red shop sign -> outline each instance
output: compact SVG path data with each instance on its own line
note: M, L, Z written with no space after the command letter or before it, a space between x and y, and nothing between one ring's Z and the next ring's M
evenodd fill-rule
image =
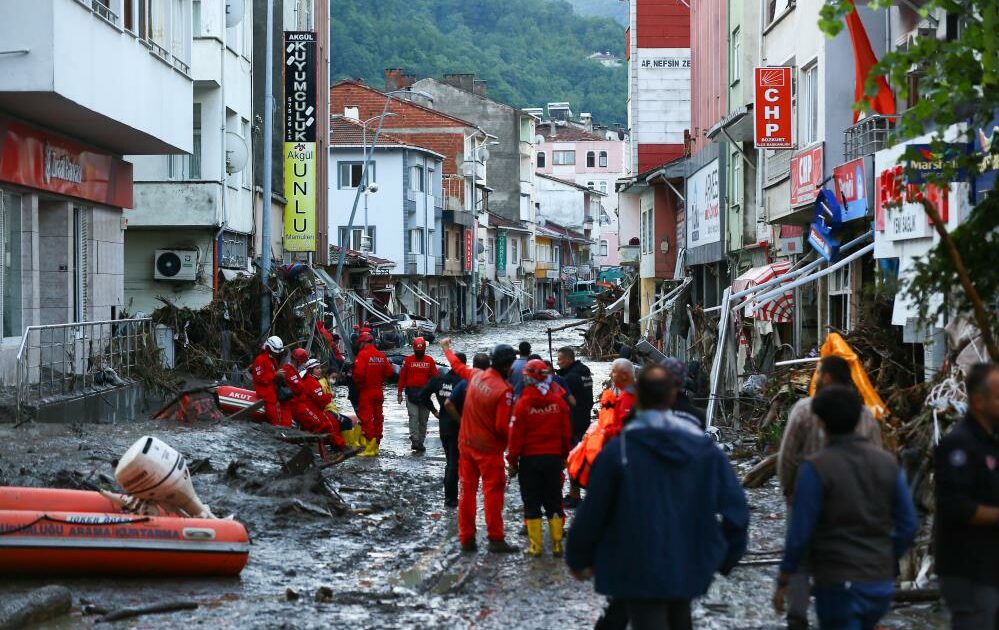
M755 72L755 101L754 105L755 127L755 148L785 149L793 147L792 67L756 67Z
M796 154L790 159L790 205L793 207L815 202L817 190L823 179L823 144L819 145Z
M473 241L472 229L465 229L465 256L464 267L465 271L472 271Z
M0 118L0 181L121 208L131 208L133 204L132 165L110 154L63 137L5 118Z

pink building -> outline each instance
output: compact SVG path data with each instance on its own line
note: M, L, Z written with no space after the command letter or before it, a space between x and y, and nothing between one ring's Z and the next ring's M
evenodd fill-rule
M620 265L618 249L618 208L614 182L628 172L626 141L622 140L610 140L600 133L588 131L565 123L548 121L538 124L535 148L536 171L591 188L607 195L602 201L604 210L601 217L595 217L593 232L595 261L601 268Z

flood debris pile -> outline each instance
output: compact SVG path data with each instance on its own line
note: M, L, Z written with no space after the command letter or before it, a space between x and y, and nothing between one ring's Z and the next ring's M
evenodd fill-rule
M218 292L209 304L197 310L175 304L165 296L158 299L164 304L151 315L155 323L167 325L174 331L176 368L182 372L209 379L231 376L250 363L259 350L261 286L258 277L239 277L219 284ZM323 315L322 298L316 299L318 289L312 275L302 270L282 269L271 278L272 304L272 323L268 335L277 335L285 339L309 339L310 325Z
M583 335L582 351L590 358L596 360L611 360L619 357L622 348L632 347L632 343L622 328L621 318L616 314L608 313L603 303L598 301L595 314L589 321L590 325Z

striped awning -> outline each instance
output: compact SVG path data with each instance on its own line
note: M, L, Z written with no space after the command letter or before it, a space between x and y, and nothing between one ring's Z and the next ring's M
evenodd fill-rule
M775 323L787 323L792 321L794 309L794 299L793 292L788 291L773 298L759 303L754 300L750 301L745 307L745 316ZM736 278L732 287L733 292L738 292L762 284L788 272L794 264L790 261L778 261L764 266L751 268Z

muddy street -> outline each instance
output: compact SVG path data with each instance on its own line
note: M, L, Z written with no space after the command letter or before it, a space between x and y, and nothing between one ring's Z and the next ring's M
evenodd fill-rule
M239 580L58 579L73 591L74 613L51 628L73 628L93 625L95 618L81 613L84 602L109 608L176 600L197 601L199 609L131 621L142 627L287 628L351 627L358 628L590 628L604 603L591 584L574 581L560 558L527 559L522 555L459 554L455 510L444 507L442 485L444 457L432 418L425 455L410 453L406 411L386 395L386 435L378 459L353 458L326 470L292 474L283 470L300 447L276 440L265 428L245 422L190 427L148 420L118 425L33 425L0 428L0 485L75 487L111 486L115 459L143 434L156 435L183 453L194 470L195 490L217 515L233 515L246 524L253 540L250 561ZM770 562L783 545L783 506L774 480L762 489L748 491L752 514L749 564L716 581L709 595L696 603L695 624L702 628L782 628L769 603L776 566ZM454 347L470 354L499 342L532 341L535 351L547 357L546 321L455 336ZM931 604L896 609L883 623L892 628L943 628L943 616ZM523 546L519 494L515 480L507 489L505 520L510 541ZM0 585L0 599L27 591L55 580L8 580ZM576 329L555 333L552 348L580 343ZM587 361L597 385L608 378L610 363ZM330 495L323 484L348 504L345 514L327 513ZM350 409L342 387L337 402ZM433 344L429 352L441 359L440 346ZM754 462L737 462L741 471ZM736 437L722 431L722 441Z

